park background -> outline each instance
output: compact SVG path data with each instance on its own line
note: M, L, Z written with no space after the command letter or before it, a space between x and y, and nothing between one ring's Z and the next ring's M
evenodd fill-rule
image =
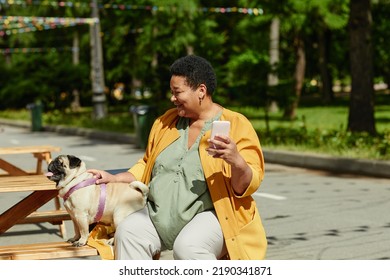
M0 118L30 119L35 108L41 108L43 123L85 127L127 133L134 133L134 106L147 105L151 116L156 116L172 106L169 101L169 67L174 60L187 54L195 54L207 58L216 69L218 85L214 100L224 106L241 112L249 118L259 135L263 147L296 151L322 153L340 156L386 160L390 160L390 96L388 86L390 79L388 44L390 35L390 0L270 0L200 1L196 0L110 1L14 1L0 0Z

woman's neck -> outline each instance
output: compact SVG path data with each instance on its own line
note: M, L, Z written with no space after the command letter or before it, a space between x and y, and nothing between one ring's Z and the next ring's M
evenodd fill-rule
M212 118L222 111L223 107L218 104L211 102L210 104L203 107L202 109L203 109L198 116L198 118L197 119L193 119L193 121L199 120L204 121L206 121Z

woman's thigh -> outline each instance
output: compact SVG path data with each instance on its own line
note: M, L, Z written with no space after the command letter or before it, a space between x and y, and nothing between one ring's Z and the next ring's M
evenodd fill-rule
M214 211L207 211L197 214L181 231L175 241L173 248L173 253L174 259L217 259L226 254L226 249L222 231L218 220Z
M120 223L115 233L115 259L130 259L134 260L151 259L155 255L161 251L161 242L157 232L149 216L148 210L146 206L145 208L129 215Z

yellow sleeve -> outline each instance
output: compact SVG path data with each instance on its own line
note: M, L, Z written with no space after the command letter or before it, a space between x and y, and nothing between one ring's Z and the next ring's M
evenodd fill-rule
M236 142L237 148L240 154L248 164L252 171L252 179L246 191L241 195L236 197L244 197L249 196L256 192L260 185L264 177L264 158L263 153L261 147L259 138L257 134L249 120L244 116L240 114L234 114L233 118L230 120L232 124L231 129L231 133L230 135L235 142Z

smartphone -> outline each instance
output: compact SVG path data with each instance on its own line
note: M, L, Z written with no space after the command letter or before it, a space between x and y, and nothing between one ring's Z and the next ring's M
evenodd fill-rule
M229 136L230 128L230 122L228 121L213 121L211 131L211 137L209 138L213 139L217 134L221 136Z
M216 135L225 136L229 136L230 128L230 122L228 121L213 121L212 124L211 131L211 135L210 139L213 139ZM209 155L213 156L215 154L210 152L209 151ZM215 145L212 145L213 148L216 148Z

